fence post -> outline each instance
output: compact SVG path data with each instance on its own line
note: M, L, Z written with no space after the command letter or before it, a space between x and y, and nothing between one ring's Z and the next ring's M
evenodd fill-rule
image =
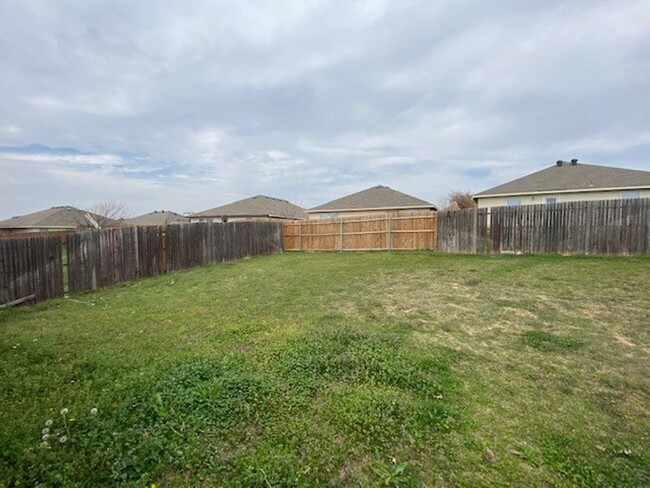
M69 281L70 277L69 260L68 249L67 244L68 236L64 234L61 238L61 255L62 253L61 261L63 284L63 289L64 295L69 293Z
M303 251L303 231L302 222L300 222L299 225L299 250Z
M343 252L344 247L343 240L343 235L344 237L343 230L343 219L340 219L340 252Z
M167 226L160 226L159 230L160 230L161 243L162 249L162 267L161 265L162 274L166 274L168 272L167 253Z
M393 239L392 230L392 217L388 215L387 220L387 249L390 251L392 248L392 237Z

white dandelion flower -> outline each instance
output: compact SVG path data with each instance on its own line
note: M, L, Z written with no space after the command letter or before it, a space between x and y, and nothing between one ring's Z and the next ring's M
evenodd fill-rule
M45 441L40 444L42 448L47 448L49 444Z
M96 408L92 408L90 411L90 412L92 415L96 415L98 413L98 409Z
M49 428L45 427L47 428L43 428L41 433L44 435L45 434L49 434Z
M43 434L41 438L43 442L44 441L48 441L46 440L51 436L47 433L46 433L44 434Z
M65 443L67 440L67 436L63 435L65 436L62 436L59 440L60 443Z
M64 416L68 414L69 411L68 408L63 408L60 413L60 414Z
M49 427L53 424L53 420L49 419L45 422L45 424L48 428Z

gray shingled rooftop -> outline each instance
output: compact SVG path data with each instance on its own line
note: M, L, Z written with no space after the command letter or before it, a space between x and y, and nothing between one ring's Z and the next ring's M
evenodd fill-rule
M51 228L72 229L88 227L92 225L84 216L89 213L95 220L99 219L106 220L106 219L95 214L69 206L58 206L25 215L13 217L0 222L0 228L6 229Z
M325 212L368 209L389 209L412 208L425 208L438 209L435 205L415 197L397 191L386 186L378 185L356 193L331 201L308 210L308 212Z
M306 219L307 215L304 209L285 200L262 195L258 195L228 204L192 214L191 217L272 217L300 220Z
M646 171L626 169L578 163L574 165L569 162L565 162L560 166L556 165L478 193L474 197L481 197L506 194L524 194L534 192L619 188L637 188L641 186L650 186L650 172Z
M164 225L181 222L189 222L189 219L180 214L170 211L156 211L145 214L129 219L125 219L124 223L127 225L138 226L157 225Z

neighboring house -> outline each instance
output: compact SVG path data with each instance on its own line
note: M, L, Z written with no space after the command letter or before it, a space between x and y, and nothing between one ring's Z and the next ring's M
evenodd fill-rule
M258 195L225 205L189 215L190 222L204 222L208 221L217 222L251 221L284 221L303 220L308 217L304 209L285 200L262 195Z
M115 221L109 221L105 217L69 206L57 206L48 209L21 216L17 216L0 222L0 232L7 233L59 232L69 232L86 228L94 228L101 224L102 226L119 224Z
M382 185L378 185L356 193L322 204L307 211L311 220L332 218L362 216L377 214L386 214L392 216L398 216L427 211L436 211L437 207L433 204Z
M189 222L189 218L183 216L183 215L170 211L155 211L132 218L122 220L124 225L131 226L162 226L174 223L178 223Z
M553 166L473 195L480 209L497 206L541 204L593 200L646 198L650 196L650 172L579 163L576 158L569 162L559 161Z

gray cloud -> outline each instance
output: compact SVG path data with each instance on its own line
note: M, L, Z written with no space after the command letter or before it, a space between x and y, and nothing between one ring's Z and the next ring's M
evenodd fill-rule
M261 192L310 206L380 182L435 202L453 188L480 190L544 167L559 158L577 157L594 163L643 169L650 168L650 4L642 1L515 2L325 1L160 2L140 4L124 0L111 2L6 1L0 5L0 149L0 218L58 204L88 205L101 198L123 198L135 213L154 209L199 210ZM34 144L77 149L77 155L44 149L21 152L13 149Z

